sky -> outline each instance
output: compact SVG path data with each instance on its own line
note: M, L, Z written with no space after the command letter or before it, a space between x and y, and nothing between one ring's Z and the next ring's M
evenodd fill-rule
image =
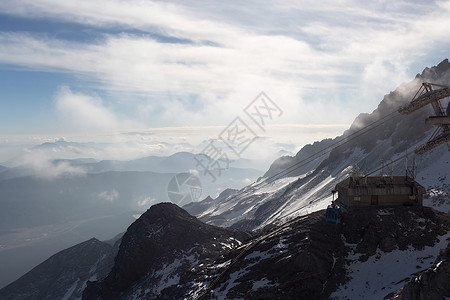
M249 147L242 156L253 156L265 148L273 155L283 150L293 154L306 143L341 134L361 112L372 112L384 96L403 82L411 80L426 67L436 65L450 55L450 1L228 1L200 1L88 0L68 1L46 0L1 0L0 8L0 162L12 160L41 143L60 141L79 143L77 148L55 148L55 156L107 158L134 158L152 154L169 154L178 151L200 151L206 140L219 138L221 133L240 122L249 128L264 142L257 147ZM262 91L265 95L273 113L261 127L250 112Z

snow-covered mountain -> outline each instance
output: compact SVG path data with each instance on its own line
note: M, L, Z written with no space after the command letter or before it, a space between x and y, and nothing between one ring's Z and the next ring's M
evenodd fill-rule
M129 227L122 239L112 269L110 264L113 247L93 239L57 254L0 292L1 299L79 299L81 289L87 285L83 293L83 299L206 299L318 299L382 299L386 296L402 295L402 299L440 299L444 296L449 296L448 286L450 262L447 257L450 250L448 246L450 223L449 214L439 212L427 207L404 207L355 210L345 216L339 225L324 222L323 211L313 213L304 217L298 217L279 227L270 226L261 231L252 233L212 226L202 223L174 204L162 203L153 206ZM438 258L440 249L448 247ZM101 270L111 270L107 276Z
M370 172L379 168L383 160L388 167L390 162L410 152L417 146L426 142L435 128L424 124L427 116L433 115L431 107L425 107L409 115L402 115L393 113L401 106L409 103L423 82L429 82L450 85L450 62L446 59L437 66L431 68L427 68L412 81L401 85L394 91L386 95L377 108L370 114L364 113L359 115L348 130L341 136L304 146L294 157L286 156L275 161L263 177L259 181L231 194L221 195L215 199L206 199L209 205L197 204L195 211L186 205L186 209L208 223L223 226L231 226L242 229L255 229L291 218L297 215L303 215L326 207L332 198L331 192L336 184L350 174L353 164L357 163L361 169ZM418 167L417 180L428 189L429 195L426 204L448 212L450 208L449 200L450 156L444 144L427 153L414 159ZM401 175L405 173L404 160L400 160L390 166L383 171ZM409 156L411 164L414 153Z

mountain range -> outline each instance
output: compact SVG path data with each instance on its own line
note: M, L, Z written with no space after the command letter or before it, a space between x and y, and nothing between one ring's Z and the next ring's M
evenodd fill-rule
M0 173L0 264L8 268L10 272L0 272L0 287L10 283L52 254L83 241L93 236L99 239L108 239L123 231L141 214L151 205L159 202L170 201L168 194L169 184L177 173L193 170L196 165L195 154L182 152L166 157L153 156L131 161L96 161L92 159L56 160L47 160L39 156L34 160L13 168L4 168ZM262 176L262 171L245 167L254 164L249 160L238 160L213 181L199 172L200 188L203 195L214 195L226 187L240 188ZM181 193L187 193L188 189L180 190Z
M407 207L360 209L347 214L340 224L325 223L322 211L295 218L279 227L269 226L257 232L249 232L205 224L172 203L161 203L153 206L129 227L124 235L112 245L92 239L56 254L13 283L0 290L0 299L80 299L82 291L82 299L316 299L441 299L450 293L448 285L450 263L448 259L450 220L448 214L425 207Z
M0 298L11 299L20 294L32 298L42 292L47 293L45 287L61 278L71 278L62 282L53 296L70 299L98 299L205 299L216 298L273 299L384 299L439 299L450 296L448 287L450 262L449 257L450 202L449 167L450 156L444 144L419 157L413 157L412 150L427 141L434 131L433 127L425 125L424 120L434 112L427 106L410 115L398 115L396 110L410 101L423 82L450 85L450 62L445 60L435 67L427 68L412 81L401 85L394 91L386 95L373 112L359 115L348 130L338 137L317 142L304 147L294 156L284 156L273 162L268 171L255 182L243 188L223 189L217 197L209 196L201 201L187 204L182 208L170 203L160 203L152 206L129 227L116 248L107 247L97 240L91 240L77 246L92 254L91 266L73 271L79 257L75 254L58 261L55 271L47 272L47 267L38 266L15 282L0 290ZM332 191L337 183L354 172L370 174L383 172L385 176L406 174L404 158L409 158L409 168L418 166L414 175L417 181L427 188L428 195L424 201L424 207L397 207L355 210L345 215L339 225L324 222L323 211L333 198ZM116 256L108 273L97 274L93 266L99 263L99 253L106 257ZM87 162L93 168L127 168L123 165L113 166L109 163ZM125 171L111 171L88 175L91 181L98 175ZM44 266L51 264L51 260L43 262Z

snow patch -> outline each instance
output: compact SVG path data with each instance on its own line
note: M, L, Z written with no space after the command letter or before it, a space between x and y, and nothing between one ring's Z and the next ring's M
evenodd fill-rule
M291 183L302 177L300 177L294 176L296 177L285 177L263 185L264 186L259 188L252 194L257 195L268 193L272 193L281 189L285 187Z
M257 291L259 289L267 287L275 286L277 285L273 283L272 284L270 280L265 277L253 283L252 289L253 291Z
M192 250L185 252L180 258L175 259L172 263L168 264L164 264L160 270L154 271L152 277L160 279L152 291L153 293L158 294L163 290L168 287L178 284L180 279L180 275L178 274L178 270L184 265L188 264L190 266L195 266L198 262L198 258L196 254L197 253L189 254Z
M164 233L163 227L161 226L157 226L159 227L153 228L151 230L148 234L148 238L161 237Z
M383 216L389 215L393 215L394 213L393 214L393 209L381 209L379 210L378 211L378 215Z
M364 262L359 261L360 254L354 254L352 250L346 258L350 263L347 267L347 274L351 279L344 285L339 287L334 293L330 295L330 299L381 299L388 294L395 291L404 285L405 281L410 279L414 274L423 269L430 267L439 253L440 249L445 248L447 244L447 240L450 236L450 232L445 235L439 237L439 241L433 247L427 246L422 250L418 250L411 247L407 250L395 250L391 252L384 252L378 249L377 253ZM351 247L356 247L356 244L346 244Z
M62 300L67 300L71 299L72 295L74 292L80 280L79 278L78 278L67 291L61 299Z

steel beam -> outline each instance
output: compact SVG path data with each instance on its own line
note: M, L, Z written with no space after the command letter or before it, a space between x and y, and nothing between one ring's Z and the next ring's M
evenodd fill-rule
M419 147L414 150L415 154L420 155L421 155L430 150L440 145L440 144L447 143L450 152L450 132L444 132L436 137L425 144Z
M431 116L425 120L425 123L428 125L443 125L445 124L450 125L450 116Z
M429 104L431 104L436 101L450 96L450 88L446 87L438 90L432 90L425 93L421 95L415 99L409 104L400 108L398 111L401 114L408 114L413 112Z

